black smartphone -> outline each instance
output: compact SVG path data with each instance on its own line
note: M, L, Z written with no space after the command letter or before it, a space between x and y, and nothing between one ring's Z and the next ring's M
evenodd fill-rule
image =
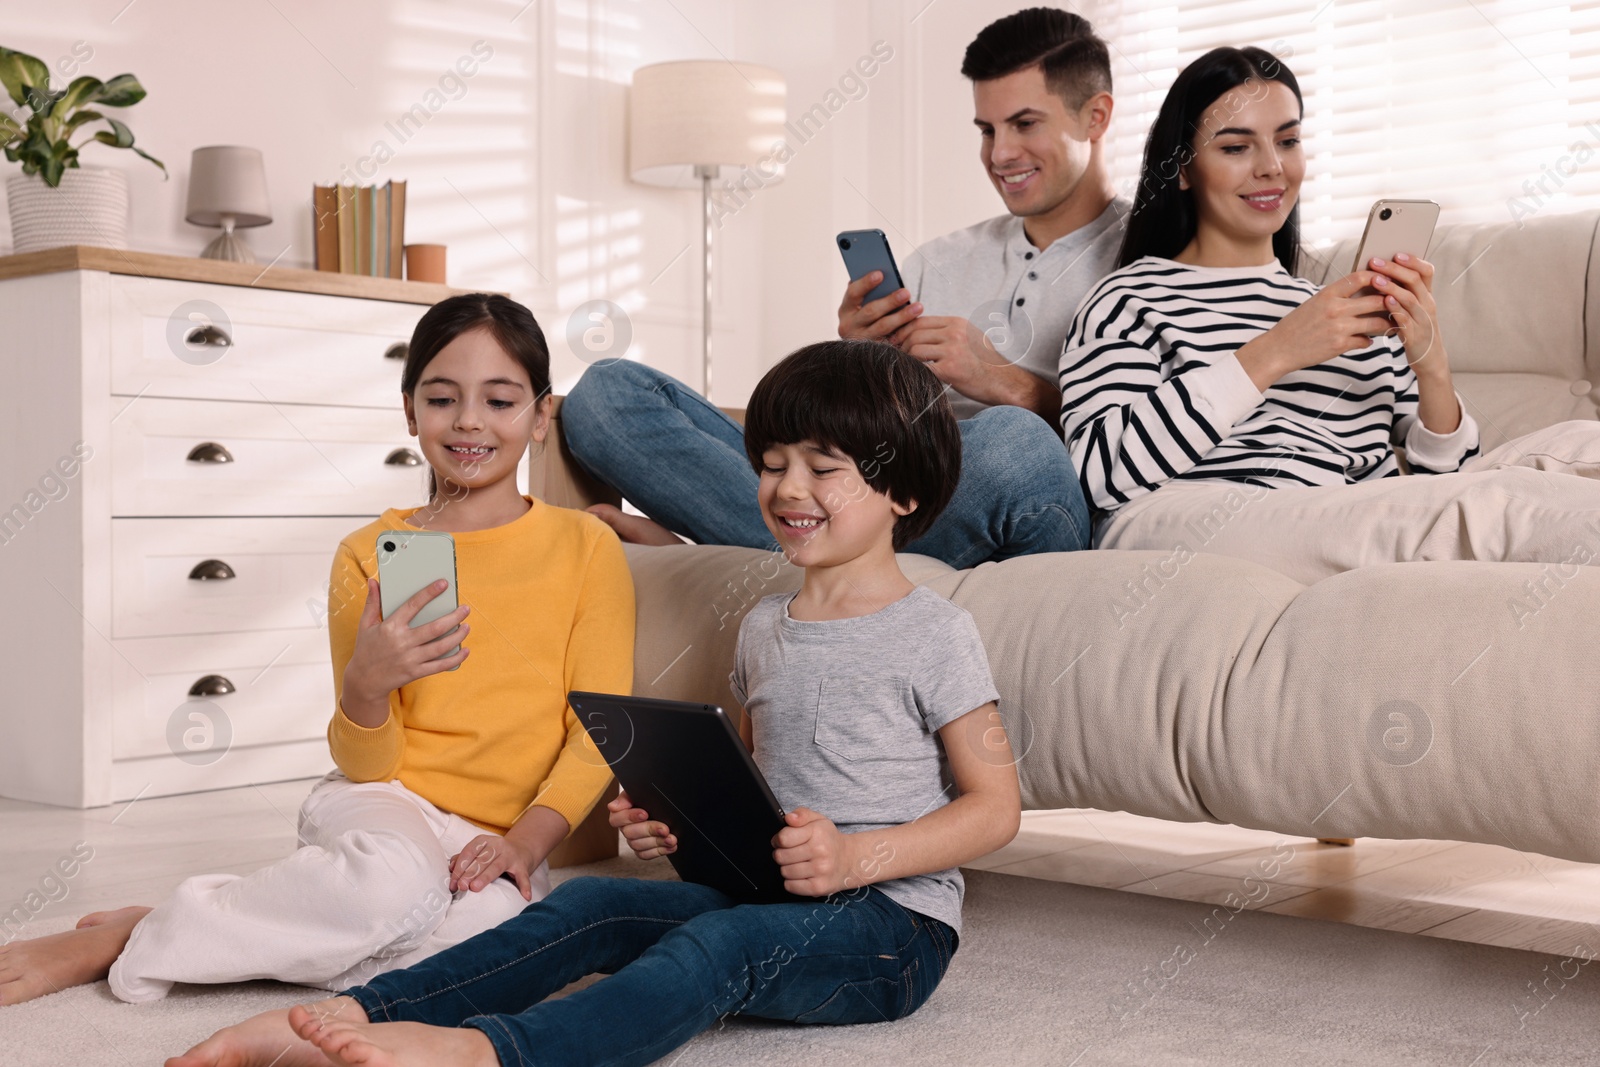
M882 271L884 279L863 298L863 304L882 298L904 287L901 276L885 235L880 229L846 231L838 234L836 240L851 281L856 281L874 271Z

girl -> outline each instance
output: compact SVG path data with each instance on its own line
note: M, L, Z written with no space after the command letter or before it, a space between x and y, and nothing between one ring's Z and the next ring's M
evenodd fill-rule
M316 786L301 809L297 852L249 876L215 875L191 878L157 908L126 908L85 918L77 931L0 948L0 996L9 1003L107 976L117 997L133 1002L160 999L175 981L209 983L265 978L338 989L437 952L500 923L550 891L545 857L592 808L611 776L565 701L570 688L626 692L631 685L634 606L630 573L616 535L594 516L546 505L517 491L516 470L531 441L543 443L550 428L549 357L543 333L527 309L504 297L476 294L451 297L427 311L416 327L401 382L407 423L431 467L428 506L391 511L342 540L333 565L328 619L337 700L327 735L337 769ZM429 529L453 534L463 603L447 616L411 630L409 620L447 586L439 581L381 619L375 541L385 529Z
M804 348L772 368L750 398L744 440L766 526L791 561L806 569L801 591L763 598L742 623L731 680L741 702L744 738L789 816L771 843L787 889L815 902L739 906L716 890L679 881L577 878L502 926L405 971L394 972L311 1008L265 1014L205 1041L168 1067L336 1064L386 1065L644 1064L656 1060L729 1013L818 1025L871 1022L908 1016L935 990L958 943L963 885L958 866L1009 842L1020 824L1019 785L977 628L966 611L905 579L894 552L925 531L952 494L960 471L960 434L938 378L917 360L880 341L833 341ZM695 828L652 821L623 795L611 804L611 819L642 859L669 852ZM558 1000L545 999L574 980L599 971L610 976Z
M1339 571L1380 562L1461 558L1559 562L1571 555L1581 511L1600 508L1600 485L1582 476L1600 472L1600 423L1567 422L1513 441L1478 459L1478 428L1453 388L1449 358L1433 297L1434 267L1414 253L1371 262L1323 289L1292 275L1299 247L1298 194L1305 172L1300 87L1288 67L1260 48L1219 48L1192 62L1173 83L1148 137L1140 185L1117 269L1080 306L1060 363L1064 433L1085 494L1108 517L1096 532L1097 547L1205 549L1263 562L1307 584ZM1403 444L1411 471L1428 477L1399 478L1396 446Z

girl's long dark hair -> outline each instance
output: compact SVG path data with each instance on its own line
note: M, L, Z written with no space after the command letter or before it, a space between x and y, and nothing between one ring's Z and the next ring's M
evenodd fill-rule
M1229 105L1222 97L1253 79L1284 84L1293 92L1303 111L1303 99L1296 77L1277 57L1258 47L1221 47L1208 52L1185 67L1171 86L1147 137L1138 188L1118 260L1119 268L1147 255L1171 258L1183 250L1196 235L1198 220L1193 191L1179 188L1179 169L1194 159L1196 138L1208 124L1209 132L1227 126ZM1274 254L1287 271L1294 274L1300 246L1298 201L1272 239Z
M544 333L531 312L522 304L498 294L470 293L449 297L430 308L415 327L402 373L401 390L406 397L413 395L426 367L443 348L458 337L472 330L485 329L506 353L518 362L528 375L534 394L529 416L536 416L538 405L551 390L549 350ZM430 469L427 493L431 502L437 492L436 477Z

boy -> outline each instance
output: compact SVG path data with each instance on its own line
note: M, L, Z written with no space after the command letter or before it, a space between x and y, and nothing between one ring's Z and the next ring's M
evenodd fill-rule
M802 348L774 367L757 386L748 406L745 439L765 522L789 559L806 570L801 591L763 598L742 624L731 682L746 711L740 732L789 816L772 843L787 889L816 903L741 906L709 887L679 882L604 878L576 878L495 930L315 1006L264 1015L214 1036L168 1067L208 1064L393 1064L641 1064L655 1061L729 1013L805 1023L858 1023L903 1017L920 1007L941 979L958 943L963 886L958 867L1011 841L1020 825L1019 787L982 644L969 614L902 575L894 552L927 530L959 478L960 434L938 378L917 360L880 341L833 341ZM654 859L676 848L678 832L633 806L624 794L611 804L611 819L640 858ZM610 976L558 1001L545 997L596 971Z

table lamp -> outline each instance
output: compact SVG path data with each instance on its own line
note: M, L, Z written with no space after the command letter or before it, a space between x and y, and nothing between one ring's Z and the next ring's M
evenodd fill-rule
M786 87L783 75L772 68L724 60L690 60L649 65L635 70L630 98L629 168L632 179L645 184L682 188L700 187L702 199L703 316L702 321L703 396L710 397L711 369L713 242L712 183L721 177L722 168L741 168L768 163L760 173L763 187L782 179L782 163L775 158L775 147L783 141L786 116Z
M273 221L261 152L257 149L238 146L209 146L195 149L192 156L185 220L194 225L222 228L223 232L200 253L205 258L251 263L256 261L246 244L234 233L234 229L265 225Z

